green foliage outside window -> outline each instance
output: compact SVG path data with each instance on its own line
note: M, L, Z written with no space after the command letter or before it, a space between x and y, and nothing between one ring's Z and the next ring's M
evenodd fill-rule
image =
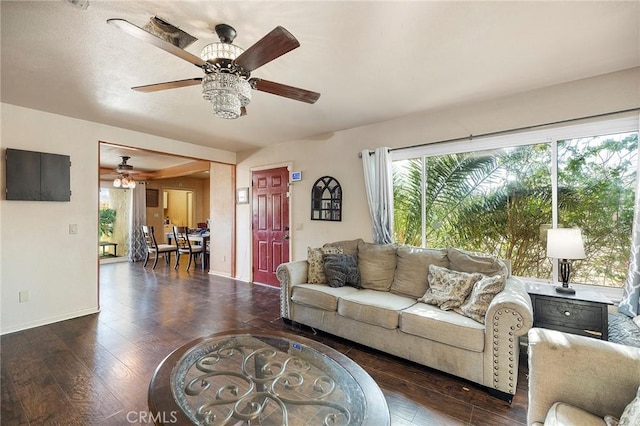
M394 162L395 239L398 243L421 246L422 242L422 213L425 217L425 237L427 247L455 246L469 250L493 254L511 260L514 275L551 279L552 264L546 256L546 230L552 224L551 144L543 143L505 149L428 157ZM582 230L587 258L574 262L575 281L610 286L623 286L629 254L634 202L638 140L638 133L628 134L570 140L558 142L558 215L560 227L578 227Z
M104 236L111 237L113 233L113 225L116 219L116 209L104 208L106 209L100 209L99 229L101 238Z

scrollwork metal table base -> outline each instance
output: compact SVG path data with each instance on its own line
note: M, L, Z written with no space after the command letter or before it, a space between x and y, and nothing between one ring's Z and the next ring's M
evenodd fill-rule
M283 333L275 333L231 331L196 340L178 349L160 364L150 384L149 397L150 410L154 419L172 419L174 423L205 425L341 425L390 424L388 409L383 395L376 383L360 366L339 352L312 340Z

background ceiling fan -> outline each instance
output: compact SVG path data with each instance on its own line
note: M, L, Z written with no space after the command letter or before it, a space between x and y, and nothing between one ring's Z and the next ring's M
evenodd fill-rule
M138 173L132 169L134 167L126 162L131 158L128 156L122 156L122 161L116 166L115 170L119 175L113 182L114 187L119 188L119 187L132 189L136 187L136 183L131 174Z
M278 26L249 48L245 50L233 44L236 34L235 29L227 24L218 24L215 28L220 41L209 44L204 47L199 58L183 49L197 39L160 18L154 16L143 29L123 19L110 19L106 21L130 35L153 45L195 65L204 71L205 76L162 83L133 87L133 91L152 92L201 84L203 89L202 97L211 102L215 115L224 118L236 118L246 114L246 107L251 100L251 90L257 90L312 104L318 100L321 94L307 90L257 78L251 78L251 72L286 53L300 46L298 40L283 27Z

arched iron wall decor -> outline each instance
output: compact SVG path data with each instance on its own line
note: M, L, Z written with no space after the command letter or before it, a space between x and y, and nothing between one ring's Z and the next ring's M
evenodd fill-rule
M341 221L342 215L342 193L341 186L337 180L330 176L323 176L316 181L312 187L311 200L311 220Z

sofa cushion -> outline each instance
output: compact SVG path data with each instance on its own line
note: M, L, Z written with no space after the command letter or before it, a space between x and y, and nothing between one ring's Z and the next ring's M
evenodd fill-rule
M592 426L606 426L605 421L601 418L594 415L584 410L562 402L556 402L550 408L545 419L544 426L564 426L569 425Z
M358 246L358 265L360 274L361 284L362 288L383 291L389 291L393 280L397 261L396 250L397 248L395 244L374 244L361 241Z
M400 330L406 333L470 351L479 352L484 351L485 327L477 322L469 318L451 311L443 311L437 307L422 303L418 303L400 312Z
M478 322L484 324L486 313L491 302L495 296L505 288L506 280L504 276L500 275L496 275L491 277L485 276L479 281L475 283L469 296L459 308L456 308L456 312L471 318Z
M342 249L339 247L330 247L314 248L308 247L307 251L308 271L307 283L322 284L328 282L324 272L324 266L323 255L328 254L335 254L342 253Z
M470 273L481 273L488 276L498 275L509 276L509 271L505 263L495 256L467 251L455 248L448 247L449 269Z
M358 290L352 287L344 287L336 288L320 284L301 284L293 286L291 299L294 303L319 308L324 310L333 311L337 311L338 301L339 297L358 291Z
M356 239L354 240L346 240L329 243L325 243L322 247L337 247L341 248L343 253L353 255L357 261L358 257L358 249L359 243L364 241L361 239Z
M358 266L354 256L347 254L328 254L324 256L324 269L328 284L332 287L341 287L345 285L350 285L357 288L360 288L360 279Z
M428 287L428 279L429 265L433 264L443 267L448 267L449 263L446 249L427 249L408 246L399 246L397 249L397 265L390 291L393 293L417 299L424 295Z
M433 264L429 266L429 274L428 279L429 283L429 287L423 296L418 301L438 306L441 310L450 310L461 306L470 293L475 283L481 280L483 275L479 273L468 273L451 270Z
M341 296L338 302L338 312L341 316L362 322L390 329L394 329L398 327L398 312L411 306L417 302L413 299L384 292L364 289L356 292Z

